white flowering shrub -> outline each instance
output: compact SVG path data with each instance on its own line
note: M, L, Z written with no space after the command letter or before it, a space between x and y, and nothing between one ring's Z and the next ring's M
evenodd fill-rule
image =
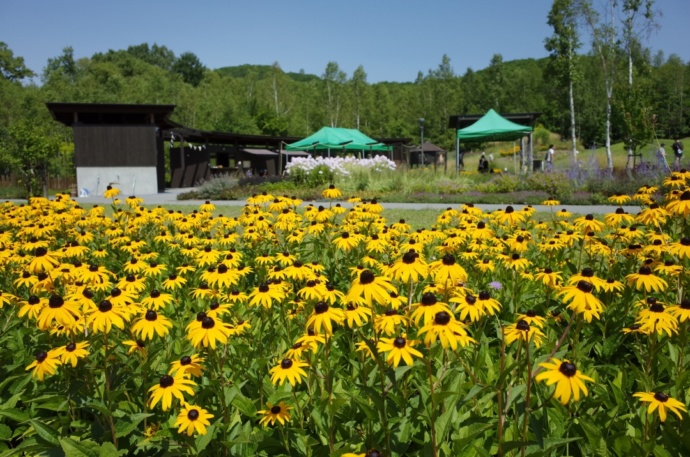
M353 171L361 171L382 172L388 170L396 170L396 164L385 156L380 155L370 158L359 159L353 156L339 157L295 157L287 164L285 170L287 174L297 181L312 185L319 185L331 182L338 179L350 176Z

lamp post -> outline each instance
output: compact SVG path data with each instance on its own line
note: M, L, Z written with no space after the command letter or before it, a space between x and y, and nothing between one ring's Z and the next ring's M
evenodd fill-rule
M425 119L423 118L419 118L420 134L420 144L421 164L423 168L425 164L425 156L423 147L424 141L424 125Z

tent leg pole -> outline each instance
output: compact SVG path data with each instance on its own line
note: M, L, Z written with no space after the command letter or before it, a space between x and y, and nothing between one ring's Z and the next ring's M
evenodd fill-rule
M457 129L456 131L456 175L458 175L459 177L460 166L459 162L460 156L459 148L460 144L459 138L457 138Z

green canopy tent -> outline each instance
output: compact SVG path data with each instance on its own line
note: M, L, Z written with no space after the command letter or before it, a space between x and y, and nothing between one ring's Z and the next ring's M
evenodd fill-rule
M286 151L317 151L329 150L366 151L380 151L389 152L392 148L369 137L356 129L337 128L329 127L324 127L310 136L294 143L286 145Z
M462 129L457 130L457 143L456 150L457 162L459 165L459 142L503 141L514 141L532 133L532 127L517 124L505 118L491 108L486 114L471 125Z

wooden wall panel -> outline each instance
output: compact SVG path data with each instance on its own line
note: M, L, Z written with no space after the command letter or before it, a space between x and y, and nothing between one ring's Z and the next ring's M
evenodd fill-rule
M132 126L74 125L75 157L75 166L80 167L87 167L158 166L157 126Z

